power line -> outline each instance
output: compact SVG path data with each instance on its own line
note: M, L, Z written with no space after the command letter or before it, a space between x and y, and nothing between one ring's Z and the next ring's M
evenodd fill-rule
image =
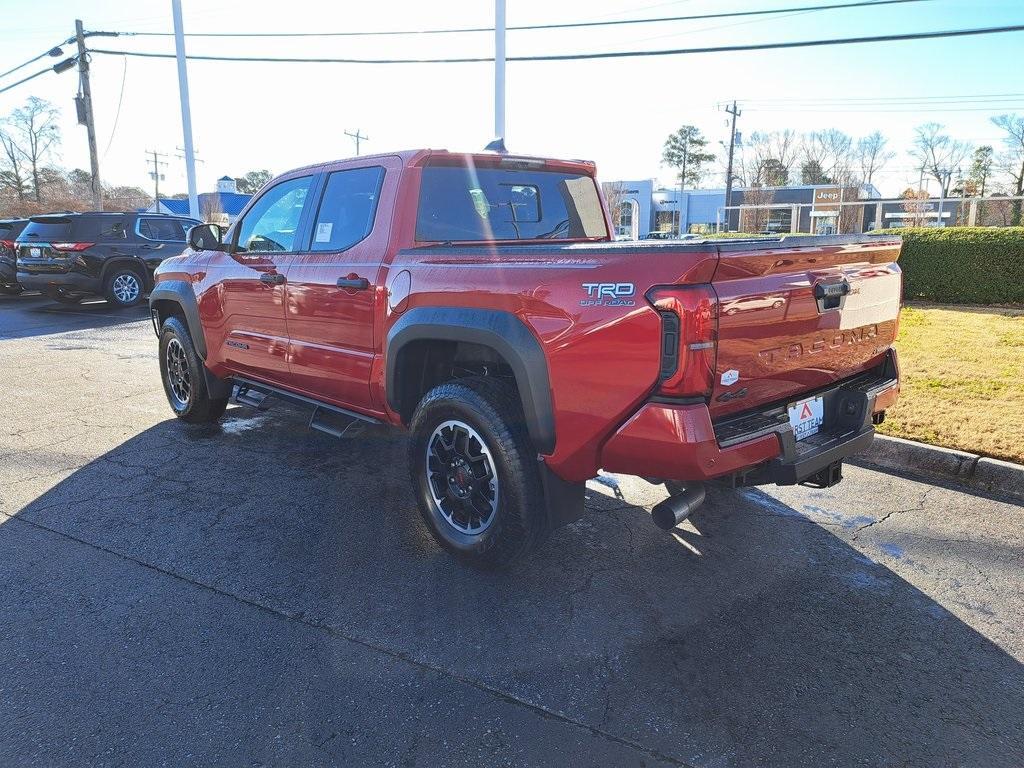
M982 94L955 94L903 97L899 96L857 97L825 97L821 99L809 99L805 97L791 97L744 99L747 103L770 104L799 103L862 102L896 102L901 103L940 100L958 101L962 100L1012 98L1024 97L1024 92L1003 92L1005 93ZM719 106L730 103L720 101Z
M117 108L110 135L105 149L103 155L103 159L105 159L110 149L117 130L120 115L122 106L124 93L125 89L128 59L125 57L119 97Z
M3 93L46 73L53 71L52 67L47 67L14 83L0 89L0 93Z
M992 112L1001 109L1024 109L1024 102L1019 104L999 105L993 105L982 107L948 107L926 108L919 107L913 108L873 108L869 106L864 106L856 108L825 108L821 109L797 107L789 108L761 109L754 107L748 107L748 111L759 112L772 112L789 113L796 112L819 113L849 113L853 114L862 112L879 113L953 112Z
M507 61L559 61L651 57L678 55L735 52L813 47L837 45L947 38L1024 31L1024 24L994 27L880 35L852 38L841 38L682 49L671 49L648 51L627 51L529 56L509 56ZM493 61L493 57L471 57L424 59L360 59L336 58L259 57L187 55L188 60L283 63L407 64L441 64L488 63ZM91 49L93 53L154 58L175 58L174 54L102 49Z
M48 56L55 57L63 55L59 45L57 45L27 61L24 62L0 74L0 79L32 63ZM65 41L60 45L67 44L70 41Z
M840 9L882 5L890 5L921 2L929 2L933 0L862 0L858 2L842 4L828 4L796 7L648 18L508 26L507 31L520 31L617 26L737 17L770 15L781 13ZM226 32L186 33L186 37L211 37L215 38L232 37L252 38L271 37L353 37L419 35L494 32L494 27L464 27L456 28L329 32ZM141 36L173 36L172 32L141 32L123 32L122 35Z

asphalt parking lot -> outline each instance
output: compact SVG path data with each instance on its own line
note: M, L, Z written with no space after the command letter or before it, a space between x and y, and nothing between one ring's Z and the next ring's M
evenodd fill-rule
M354 765L1021 766L1024 761L1024 510L1013 503L852 466L838 488L715 491L695 520L667 535L647 519L664 490L626 477L591 484L588 517L555 533L532 562L512 574L479 573L455 562L435 546L414 509L401 434L380 431L346 442L306 431L303 413L278 405L264 415L233 406L218 428L187 428L173 420L159 384L155 343L144 308L120 313L99 302L72 308L25 295L0 298L0 643L0 762L4 765Z

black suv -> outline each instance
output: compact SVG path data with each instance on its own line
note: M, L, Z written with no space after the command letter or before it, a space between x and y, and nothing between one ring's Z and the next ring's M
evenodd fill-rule
M21 293L23 289L17 281L16 274L16 264L15 241L20 233L28 223L28 219L11 219L9 220L0 220L0 294L15 295Z
M180 254L185 248L188 229L201 222L191 219L160 214L83 212L32 216L16 240L17 262L17 281L27 290L41 290L56 300L76 304L88 295L101 295L114 305L127 307L137 304L152 286L154 269L166 258Z

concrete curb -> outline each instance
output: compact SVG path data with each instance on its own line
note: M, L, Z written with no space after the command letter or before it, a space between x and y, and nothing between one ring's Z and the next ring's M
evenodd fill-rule
M974 486L990 492L1009 495L1024 501L1024 465L982 457L968 452L940 447L894 437L876 435L871 447L855 459L861 463L933 477L939 477Z

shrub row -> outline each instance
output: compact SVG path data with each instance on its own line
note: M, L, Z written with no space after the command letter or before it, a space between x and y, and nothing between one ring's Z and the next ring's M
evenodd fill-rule
M903 269L905 298L957 304L1024 304L1024 227L987 228L951 227L947 228L906 228L879 230L871 234L898 234L904 239L899 263Z

